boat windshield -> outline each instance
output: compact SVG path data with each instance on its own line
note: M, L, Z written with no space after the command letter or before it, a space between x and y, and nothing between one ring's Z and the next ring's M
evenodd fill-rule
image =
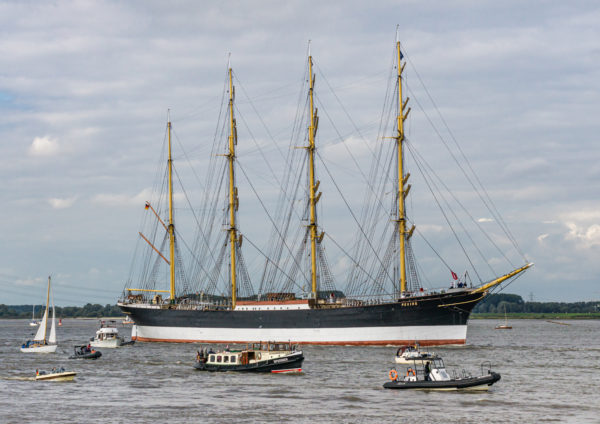
M444 369L445 367L443 360L440 358L432 360L433 364L432 368L439 369Z

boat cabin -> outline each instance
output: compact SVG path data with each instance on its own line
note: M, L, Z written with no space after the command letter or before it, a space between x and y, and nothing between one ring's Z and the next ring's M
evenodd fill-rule
M222 351L216 352L199 353L197 359L202 360L206 357L206 363L212 365L219 365L223 366L232 365L246 365L266 360L275 359L286 356L295 351L295 346L290 343L269 342L265 343L260 342L249 344L243 350L229 350L228 348Z
M118 329L114 327L103 327L96 331L96 333L95 340L99 341L116 339L119 337L118 333Z
M443 360L439 358L428 360L420 359L415 359L412 365L406 369L406 373L404 377L404 381L449 381L451 378L446 369Z
M244 363L239 359L243 356L238 353L232 353L222 353L209 355L209 357L207 362L210 363L222 365L234 365ZM245 363L248 363L248 352L244 352L245 354Z

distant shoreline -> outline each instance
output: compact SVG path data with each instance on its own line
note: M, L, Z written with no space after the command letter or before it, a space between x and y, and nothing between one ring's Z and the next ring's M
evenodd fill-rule
M520 319L544 319L575 320L573 319L582 320L593 320L600 319L600 312L596 313L507 313L506 318L511 320ZM472 313L470 317L473 319L491 319L504 320L505 316L503 313Z

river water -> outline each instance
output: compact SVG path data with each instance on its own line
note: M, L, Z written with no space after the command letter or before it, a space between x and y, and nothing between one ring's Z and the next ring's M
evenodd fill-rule
M393 364L396 347L338 347L304 346L305 360L302 375L270 375L198 372L192 367L198 344L141 343L117 349L101 349L103 356L97 361L68 359L73 345L83 343L94 335L99 321L66 319L58 330L59 347L56 354L22 354L19 345L34 332L26 320L0 320L0 423L196 423L211 422L378 423L382 422L453 423L600 423L600 321L567 321L572 325L559 325L540 320L512 320L513 330L494 330L495 320L470 320L467 346L431 349L442 355L449 369L465 369L473 374L481 374L481 362L489 360L503 378L487 392L434 392L387 390L382 387ZM74 382L31 382L36 368L46 370L60 366L78 372ZM129 337L129 326L119 330Z

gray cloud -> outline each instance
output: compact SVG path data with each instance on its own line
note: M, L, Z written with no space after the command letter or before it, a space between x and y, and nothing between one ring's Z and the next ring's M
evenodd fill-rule
M410 141L473 208L474 218L490 219L486 210L478 210L470 187L461 182L423 111L443 128L418 79L422 78L436 103L528 257L536 263L536 269L522 277L508 290L549 300L598 298L598 242L600 175L596 112L600 107L599 7L586 3L467 2L430 4L412 1L352 2L222 2L210 5L203 2L74 2L59 1L50 3L8 2L0 3L0 110L1 201L5 215L0 221L2 270L28 284L43 284L48 273L60 273L66 285L83 287L80 296L56 292L58 304L73 304L72 298L112 303L124 286L148 189L158 168L167 112L171 108L178 148L177 161L193 195L201 190L202 180L183 168L189 159L198 175L203 176L216 126L228 52L241 85L237 87L240 128L240 161L257 180L268 204L274 203L278 191L269 171L256 164L261 157L258 146L270 157L275 174L281 175L280 151L286 154L309 38L317 67L317 90L322 111L319 138L323 156L342 177L341 186L350 193L363 193L364 185L351 165L345 146L351 148L365 172L371 160L369 147L353 129L356 125L369 143L374 143L398 24L408 60L407 79L413 110L409 125ZM454 254L445 222L432 211L425 186L414 171L412 217L458 265L465 261ZM346 241L354 225L335 190L321 170L325 230ZM255 222L262 212L245 181L240 181L242 224ZM30 294L15 289L3 298L4 303L32 302ZM331 249L332 260L340 277L349 263ZM269 228L241 228L257 241ZM329 90L329 83L353 118L351 123ZM432 262L431 251L416 245L424 263ZM433 269L433 280L447 278L447 271ZM251 108L256 107L269 128L269 134ZM352 196L353 207L359 207L361 196ZM489 251L490 263L496 263L497 252Z

